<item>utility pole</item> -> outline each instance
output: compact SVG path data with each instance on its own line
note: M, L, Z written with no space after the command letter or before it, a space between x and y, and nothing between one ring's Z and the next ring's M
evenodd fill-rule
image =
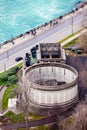
M74 13L74 12L77 7L78 9L81 3L81 1L79 1L75 3L70 3L72 4L71 7L71 12ZM72 13L71 23L72 27L72 35L74 32L74 27L73 29L74 25L74 18Z
M4 71L6 71L6 63L4 63Z
M7 59L9 59L9 51L7 49Z

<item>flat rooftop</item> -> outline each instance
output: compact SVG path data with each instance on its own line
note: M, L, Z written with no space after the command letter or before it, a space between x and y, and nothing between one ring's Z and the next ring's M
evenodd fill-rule
M60 44L56 43L40 43L39 46L37 53L37 59L40 61L54 61L52 62L57 61L61 62L59 61L64 60L66 59L64 59L65 57L65 53L63 49L62 49Z
M60 44L52 43L46 43L44 44L40 44L41 58L60 58L61 56Z

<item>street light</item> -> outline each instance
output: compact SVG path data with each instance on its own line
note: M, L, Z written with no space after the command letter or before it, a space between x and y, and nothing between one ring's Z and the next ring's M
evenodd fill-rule
M4 63L4 71L6 71L6 63Z
M9 51L7 49L7 59L9 59Z
M77 2L72 4L71 2L72 5L71 6L71 12L74 13L76 9L78 9L80 7L81 1L79 1ZM72 35L74 32L73 27L74 23L74 19L72 14L72 23L71 21L72 29Z

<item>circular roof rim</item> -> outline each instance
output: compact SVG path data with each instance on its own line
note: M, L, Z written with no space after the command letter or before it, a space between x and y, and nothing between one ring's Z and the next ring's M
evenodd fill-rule
M25 77L26 77L25 80L29 83L33 84L33 88L43 90L49 90L53 91L65 89L72 87L73 85L77 83L78 79L78 74L77 70L70 66L62 63L50 62L40 62L42 63L38 63L34 64L26 69L24 73ZM56 66L54 67L59 66L60 66L60 67L68 69L72 71L76 76L76 78L70 83L65 84L61 85L59 85L56 87L55 85L55 89L53 85L53 87L51 86L52 87L48 86L47 87L47 88L42 87L42 85L41 85L34 83L33 83L29 80L27 79L26 74L28 71L34 69L34 68L43 67L44 64L45 68L47 66ZM36 86L35 88L35 84L36 84ZM43 85L43 87L44 86L46 85Z

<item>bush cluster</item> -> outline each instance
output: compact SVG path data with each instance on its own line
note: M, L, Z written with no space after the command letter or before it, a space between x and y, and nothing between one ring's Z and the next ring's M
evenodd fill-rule
M18 80L17 75L16 77L17 70L18 72L18 67L16 66L8 70L0 75L0 82L3 82L8 86L12 85L10 84L15 84Z
M11 84L15 84L18 80L17 76L16 75L13 75L9 76L7 81L6 86L10 86Z

